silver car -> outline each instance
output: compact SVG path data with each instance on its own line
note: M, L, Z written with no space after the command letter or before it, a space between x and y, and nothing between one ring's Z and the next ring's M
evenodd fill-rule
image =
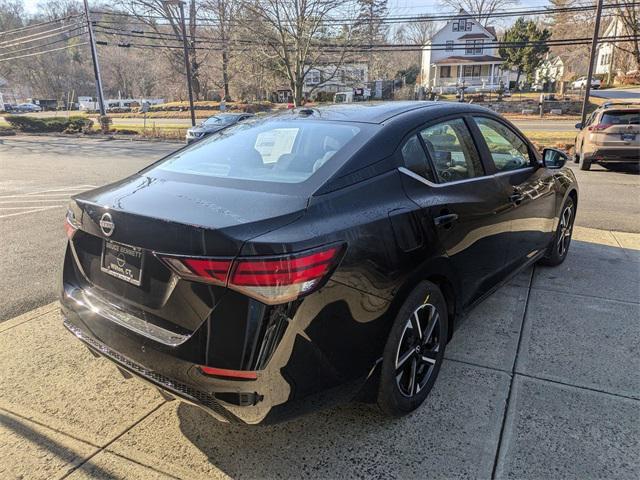
M31 103L21 103L23 104L18 104L15 108L16 111L21 112L38 112L42 111L42 108L38 105Z
M187 143L191 143L213 133L228 127L238 122L255 116L249 113L221 113L208 118L199 125L192 127L187 130L186 139Z

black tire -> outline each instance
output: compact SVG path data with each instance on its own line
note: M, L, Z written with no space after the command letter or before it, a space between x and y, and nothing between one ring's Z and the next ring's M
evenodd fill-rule
M557 229L552 241L548 248L545 256L541 259L539 263L549 266L555 266L563 263L566 258L569 249L576 212L575 203L570 196L565 202L560 212L560 216ZM567 212L569 212L567 217Z
M581 154L581 159L579 169L585 171L589 171L591 167L592 163L590 159L586 159L584 155L585 154Z
M433 386L440 370L448 337L448 317L446 301L437 285L424 281L415 287L398 312L385 347L377 402L380 409L387 415L396 417L408 414L421 405ZM416 322L422 335L416 335Z

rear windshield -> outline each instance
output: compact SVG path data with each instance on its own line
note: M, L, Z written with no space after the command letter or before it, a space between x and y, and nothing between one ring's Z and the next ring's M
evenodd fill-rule
M214 116L207 119L203 122L203 124L208 125L220 125L228 123L232 123L235 117L229 116L224 117L220 116Z
M360 127L353 124L344 123L340 124L306 119L298 120L262 119L242 122L178 152L158 164L154 169L185 174L246 180L287 183L300 183L306 180L327 163L359 135Z
M613 125L636 125L640 124L640 111L614 111L612 112L605 112L602 116L600 123L604 124Z

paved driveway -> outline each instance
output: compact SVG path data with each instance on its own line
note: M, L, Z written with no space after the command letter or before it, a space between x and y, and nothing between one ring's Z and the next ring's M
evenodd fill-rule
M447 348L446 360L434 390L423 407L409 417L393 420L382 418L374 409L363 405L346 405L271 427L242 427L219 424L196 408L175 401L167 403L154 389L133 380L124 381L106 359L96 359L63 329L55 303L0 324L0 477L5 478L301 478L516 478L520 479L591 478L640 478L640 235L577 228L567 261L558 268L537 267L523 273L474 310Z

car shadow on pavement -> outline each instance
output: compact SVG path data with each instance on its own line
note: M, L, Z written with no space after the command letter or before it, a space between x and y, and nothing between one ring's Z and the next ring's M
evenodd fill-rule
M219 470L234 478L289 478L314 477L318 478L355 477L415 478L423 476L425 471L439 472L447 478L486 478L490 476L497 448L508 385L507 374L452 361L445 361L438 381L423 407L403 418L387 418L372 406L359 403L351 403L313 413L284 423L270 426L240 426L219 423L199 408L184 404L175 406L180 430L185 437L206 456L209 465L196 465L195 470Z
M12 431L16 438L34 445L54 456L61 463L67 464L70 471L84 462L82 453L60 443L49 436L39 432L36 429L29 426L26 421L21 421L18 417L10 416L0 412L0 426L8 430ZM98 478L106 480L118 479L105 470L95 465L91 466L92 471ZM92 460L87 460L86 463L90 464Z

